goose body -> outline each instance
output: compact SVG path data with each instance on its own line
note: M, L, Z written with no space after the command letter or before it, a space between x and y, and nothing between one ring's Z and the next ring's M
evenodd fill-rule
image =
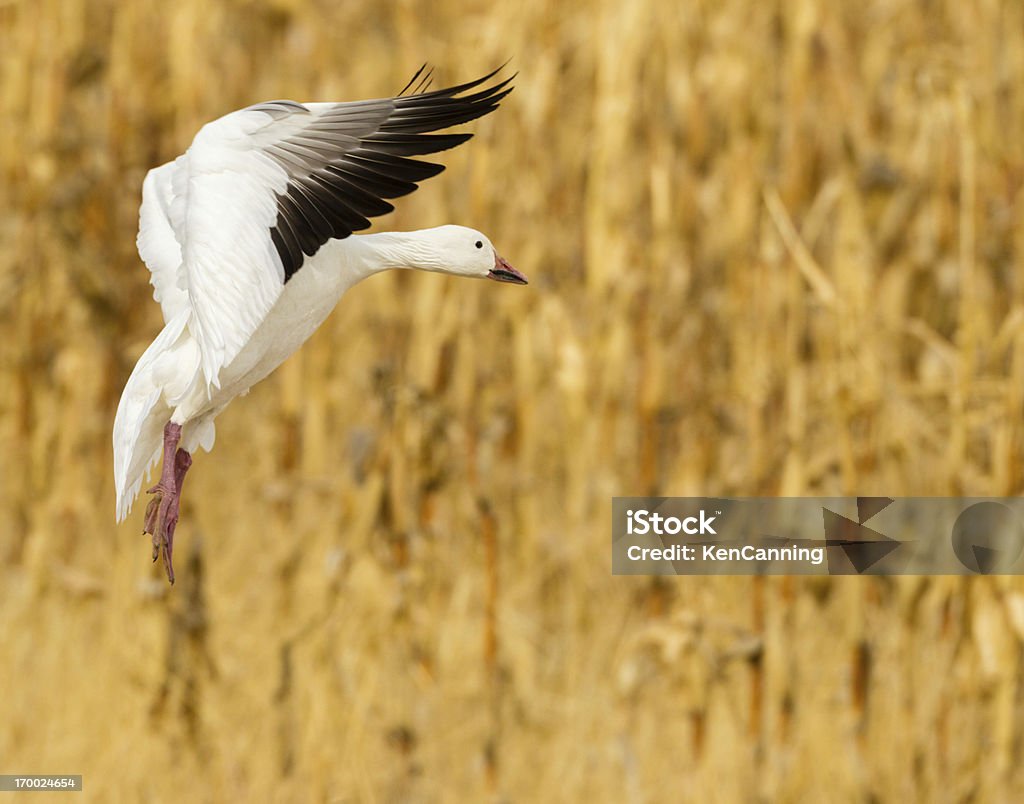
M429 133L488 114L510 90L507 80L471 93L495 74L449 89L350 103L267 102L230 114L202 127L185 155L150 171L144 182L138 244L166 325L140 358L125 387L116 413L113 436L117 520L127 517L145 476L163 453L164 465L145 516L144 532L152 534L154 561L162 551L167 575L173 584L172 548L183 482L195 450L214 446L214 420L230 402L271 373L313 334L349 288L374 273L393 268L411 268L525 284L527 279L498 256L487 237L472 229L452 225L405 233L352 234L369 226L369 218L392 210L387 200L415 190L416 183L441 171L444 167L410 158L455 147L472 135Z

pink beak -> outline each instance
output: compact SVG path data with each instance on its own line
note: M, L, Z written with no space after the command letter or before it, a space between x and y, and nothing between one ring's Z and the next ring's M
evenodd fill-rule
M488 278L498 281L524 285L528 284L527 277L513 267L505 260L496 254L495 257L495 267L487 274Z

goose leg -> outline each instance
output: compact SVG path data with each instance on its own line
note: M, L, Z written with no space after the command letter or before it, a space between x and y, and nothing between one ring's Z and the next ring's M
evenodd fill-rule
M175 486L175 493L172 498L168 511L165 525L166 539L166 562L168 570L169 578L173 584L173 569L171 565L171 560L174 534L179 517L180 504L183 488L184 479L192 463L192 456L185 450L180 448L176 450L174 466Z
M180 499L180 486L192 458L184 451L177 448L181 434L181 426L169 421L164 429L164 454L160 481L146 492L155 495L147 507L143 532L152 535L153 557L155 562L163 551L165 569L170 583L174 584L174 573L171 559L173 532L177 522ZM187 462L183 462L183 468L179 469L178 451L189 457Z

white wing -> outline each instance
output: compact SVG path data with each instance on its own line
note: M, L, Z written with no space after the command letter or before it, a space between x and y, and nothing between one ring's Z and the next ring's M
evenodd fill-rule
M183 200L186 206L182 231L184 276L192 312L187 328L200 347L203 373L208 386L219 387L218 372L240 352L282 292L285 279L270 236L277 215L275 197L287 185L287 174L255 150L238 148L229 141L225 144L207 136L211 126L231 121L232 115L204 128L187 153L187 181Z
M164 321L168 323L189 304L182 268L182 252L171 218L171 213L174 196L173 178L183 157L150 170L143 183L143 199L141 204L137 246L141 257L151 272L150 281L154 288L154 299L161 305Z
M178 308L183 290L192 311L187 328L200 347L203 373L208 387L218 387L220 370L240 352L275 303L288 279L329 239L340 239L369 226L369 218L394 209L386 200L414 191L416 183L443 170L442 166L407 158L448 149L469 139L471 134L428 134L492 112L509 90L509 79L472 94L458 96L493 77L493 73L479 80L447 89L385 99L344 103L299 104L293 101L270 101L226 116L203 127L184 156L150 174L148 198L145 185L139 244L165 314ZM182 246L176 268L171 240Z

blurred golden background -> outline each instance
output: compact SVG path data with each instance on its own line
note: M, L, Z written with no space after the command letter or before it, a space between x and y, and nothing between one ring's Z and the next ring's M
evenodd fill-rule
M756 2L435 2L9 0L0 4L0 583L0 772L84 773L88 801L1008 801L1024 797L1024 586L1017 579L647 579L610 576L609 524L612 495L1016 495L1022 490L1024 382L1024 6L1018 3L903 0ZM162 324L134 243L143 174L183 151L202 123L262 99L343 100L394 94L424 60L436 65L435 86L475 78L511 57L517 88L498 112L469 127L476 139L443 158L450 168L377 222L375 231L460 223L482 229L532 284L526 289L402 271L360 284L303 350L219 418L216 450L196 457L176 538L179 584L169 589L141 531L144 499L124 526L115 527L110 435L116 402L133 364Z

